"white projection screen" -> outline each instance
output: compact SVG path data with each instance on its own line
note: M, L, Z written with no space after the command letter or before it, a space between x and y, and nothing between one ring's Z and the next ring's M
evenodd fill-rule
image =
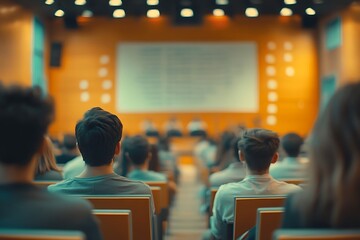
M122 43L117 46L116 79L116 107L118 112L125 113L149 113L178 112L241 112L248 113L257 112L259 107L257 45L251 42L223 43L207 43Z

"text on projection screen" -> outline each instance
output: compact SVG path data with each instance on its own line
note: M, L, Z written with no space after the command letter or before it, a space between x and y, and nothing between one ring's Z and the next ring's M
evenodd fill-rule
M152 43L120 43L117 48L116 93L116 107L118 112L125 113L170 112L257 112L259 107L258 98L258 78L257 49L255 43L247 42L239 43Z

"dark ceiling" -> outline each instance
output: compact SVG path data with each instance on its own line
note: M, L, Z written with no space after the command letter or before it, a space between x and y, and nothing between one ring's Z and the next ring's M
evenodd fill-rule
M115 7L109 5L109 0L86 0L86 4L81 6L75 5L75 0L54 0L54 4L46 5L44 0L13 0L28 9L30 9L37 14L47 17L54 17L55 10L62 9L65 13L65 17L69 17L80 16L85 10L89 10L93 12L94 16L105 16L112 17L113 11L118 8L122 9L126 12L126 16L145 16L148 9L158 9L161 15L177 18L182 8L191 8L194 13L194 18L200 19L207 14L211 14L215 8L223 9L226 15L230 16L239 15L244 15L246 8L251 7L258 8L259 16L266 15L279 15L280 10L284 7L292 9L293 13L306 17L305 9L312 7L316 12L316 16L322 16L346 7L357 0L297 0L297 3L292 5L286 5L283 0L224 0L229 4L221 5L217 4L220 0L159 0L159 4L155 6L147 6L147 0L122 0L122 5Z

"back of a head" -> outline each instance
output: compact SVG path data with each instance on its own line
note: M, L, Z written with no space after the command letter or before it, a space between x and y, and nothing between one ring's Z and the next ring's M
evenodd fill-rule
M63 142L63 146L68 150L72 150L76 148L76 137L74 135L70 134L65 134L64 137Z
M331 227L360 227L360 221L354 221L354 218L358 219L358 213L360 210L360 150L359 146L360 142L360 82L356 82L345 86L339 89L331 98L327 106L321 113L318 118L312 133L309 144L311 170L310 174L311 178L309 182L308 193L300 202L302 206L307 207L306 211L309 219L313 218L312 214L315 210ZM310 207L316 205L316 209Z
M263 171L267 170L270 166L273 157L276 153L278 149L280 140L277 133L264 129L249 129L244 131L238 143L239 150L243 152L247 165L250 170L257 171Z
M24 166L27 165L40 147L42 143L48 127L53 119L53 104L51 99L42 97L42 95L32 89L18 86L13 86L7 87L0 85L0 154L0 164Z
M98 107L96 107L86 112L83 119L77 123L75 131L79 149L86 164L93 167L106 165L110 164L115 154L116 145L121 141L123 125L117 116L106 111Z
M289 157L298 157L301 147L303 143L303 138L297 134L295 133L289 133L285 135L282 137L281 142L282 147L286 153Z
M131 161L134 165L143 165L146 161L149 155L150 147L149 143L145 137L138 135L131 137L127 142L126 148L124 150L126 154L127 154Z

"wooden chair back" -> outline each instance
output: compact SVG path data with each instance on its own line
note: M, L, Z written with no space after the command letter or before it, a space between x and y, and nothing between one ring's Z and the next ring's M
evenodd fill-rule
M51 185L58 183L60 181L33 181L33 185L34 184L39 187L43 188L47 188L50 184Z
M96 216L100 223L100 226L103 237L104 240L122 239L123 240L131 240L133 239L132 235L133 231L132 226L132 216L130 210L93 210L93 214Z
M280 179L278 180L283 181L290 184L300 185L301 184L305 184L307 180L305 179Z
M163 201L161 193L161 188L159 187L150 187L152 194L155 207L155 212L158 216L160 214L162 207L163 209L162 201Z
M169 197L169 191L168 182L166 181L146 181L148 182L144 182L151 187L159 187L160 189L161 201L161 205L159 209L159 210L164 209L168 209L170 204Z
M247 196L235 197L234 202L235 200L234 217L234 231L233 238L236 239L242 235L245 232L255 226L256 222L257 209L264 207L283 207L285 200L286 196L282 195L255 195L253 196Z
M99 209L120 210L126 209L130 210L132 214L133 230L133 239L138 240L144 239L148 240L152 239L153 234L152 230L152 214L150 209L151 200L149 195L134 195L130 196L118 195L97 195L93 196L80 196L91 202L95 209Z
M259 240L271 240L272 238L273 233L276 229L280 228L282 219L283 218L284 208L280 207L276 208L258 208L257 212L256 225L256 239Z
M350 230L352 229L343 229L339 230L335 229L279 229L274 232L273 237L274 240L360 240L360 230L358 229Z
M57 230L38 230L18 229L0 229L0 240L85 240L85 237L83 233L79 231Z

